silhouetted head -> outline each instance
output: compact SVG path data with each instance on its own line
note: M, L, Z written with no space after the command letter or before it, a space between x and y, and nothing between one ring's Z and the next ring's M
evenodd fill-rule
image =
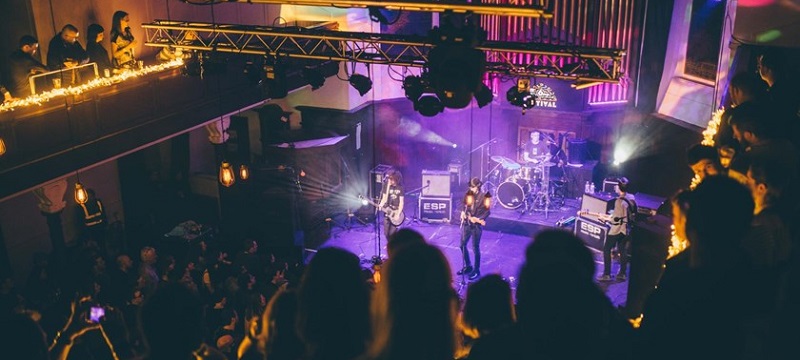
M469 286L464 306L462 319L464 324L467 328L476 330L479 336L483 336L488 333L513 324L515 318L510 285L500 275L494 274L489 274Z
M402 228L390 236L387 243L387 251L389 258L401 247L413 244L423 244L426 242L424 237L418 232L412 229L406 228Z
M449 264L440 250L428 244L414 244L401 248L386 264L372 304L375 340L370 347L368 353L372 358L407 359L452 359L456 347L455 324L457 305L456 295L452 287L452 276Z
M754 201L748 189L743 185L727 176L711 176L702 181L689 195L686 222L686 234L691 244L689 248L691 261L694 266L701 266L709 261L722 260L717 258L726 256L739 247L740 240L745 237L749 231L754 209Z
M258 337L258 343L259 351L266 355L266 359L297 359L302 357L304 350L303 342L299 338L295 329L298 311L298 300L297 293L293 290L277 292L269 302L262 316L261 328L261 332Z
M160 288L143 304L140 314L140 326L150 352L150 359L185 359L201 346L205 332L202 306L199 298L187 288L179 284L168 284Z
M49 358L45 334L37 322L32 319L28 314L12 313L0 315L0 346L7 351L16 355L19 359L42 360L48 360Z
M321 249L314 256L306 269L298 289L299 312L297 322L298 333L307 345L307 355L312 358L323 356L330 358L352 358L363 352L365 344L370 337L369 316L369 296L366 284L362 281L360 262L357 256L343 249L330 247Z

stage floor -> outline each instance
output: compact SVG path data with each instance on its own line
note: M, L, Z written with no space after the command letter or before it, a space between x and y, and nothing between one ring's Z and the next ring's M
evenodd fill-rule
M568 198L562 207L547 212L539 211L522 214L519 209L509 210L498 205L493 208L481 241L481 271L483 275L494 273L499 274L511 282L512 288L516 288L516 280L521 266L524 262L525 250L534 235L540 231L555 228L557 221L575 215L578 209L578 200ZM449 261L454 279L454 286L463 298L466 288L461 286L461 277L455 274L462 262L459 248L460 238L460 228L457 222L452 223L429 223L415 219L416 208L406 210L407 218L403 226L418 231L432 244L442 250ZM358 255L366 265L374 255L386 256L386 248L382 228L376 233L375 225L371 223L366 225L354 221L351 228L336 226L331 227L331 236L321 247L333 246L346 249ZM625 306L628 287L628 282L611 282L599 284L616 306ZM602 271L602 252L590 247L594 255L598 276ZM618 266L615 262L611 273L616 273ZM564 230L572 231L572 223L569 224Z

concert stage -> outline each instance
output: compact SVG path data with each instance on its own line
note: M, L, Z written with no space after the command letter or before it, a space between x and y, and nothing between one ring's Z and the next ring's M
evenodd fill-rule
M481 271L483 275L496 273L511 281L512 288L516 288L516 280L521 266L524 262L525 250L532 238L537 232L556 227L557 220L576 215L580 201L576 199L566 199L564 206L546 213L539 211L523 214L518 209L512 210L506 209L498 205L494 205L481 241ZM405 211L407 218L403 226L418 231L432 244L441 249L450 262L455 287L463 298L466 288L461 286L462 278L454 273L463 266L459 249L461 232L458 221L439 223L430 223L418 220L415 198L406 199L408 207ZM349 228L340 222L332 224L330 237L321 247L335 246L346 249L356 254L366 263L376 255L386 256L386 248L382 228L377 231L374 223L363 224L354 220ZM628 288L628 282L613 282L599 284L616 306L625 306ZM598 275L602 270L602 253L590 247L594 255ZM562 228L571 231L573 225ZM457 212L453 217L458 219ZM613 271L617 270L615 263Z

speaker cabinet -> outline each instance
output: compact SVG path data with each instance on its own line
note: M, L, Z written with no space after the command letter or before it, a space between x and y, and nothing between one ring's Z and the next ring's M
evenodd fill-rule
M428 197L450 197L451 191L450 187L451 175L449 171L426 170L422 170L422 190L421 195Z

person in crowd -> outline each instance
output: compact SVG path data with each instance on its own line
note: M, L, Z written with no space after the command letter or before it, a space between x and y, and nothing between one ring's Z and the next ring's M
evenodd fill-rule
M768 97L778 109L779 116L786 116L797 121L798 111L798 105L800 105L800 98L793 89L791 82L792 80L789 75L789 71L791 64L788 63L786 54L781 54L779 49L769 49L757 57L757 69L760 76L768 85Z
M37 322L28 314L13 312L7 315L0 316L0 345L9 352L13 348L13 353L21 359L38 360L50 360L48 348L46 341L46 336L44 332Z
M118 69L132 69L137 67L134 50L137 42L131 32L129 14L124 11L117 11L113 14L112 21L112 27L110 31L110 37L113 62L114 67Z
M754 311L753 302L763 295L741 286L741 282L752 283L758 280L752 276L752 269L745 253L740 245L747 234L753 218L754 202L748 189L735 180L725 176L711 176L702 181L697 187L685 196L685 220L681 231L688 240L688 268L666 276L670 270L668 266L660 282L645 304L635 355L639 358L659 359L690 358L694 359L719 358L733 359L744 358L749 340L746 335L746 326L751 319ZM680 334L680 341L675 341L675 334ZM725 210L720 212L720 206L724 206Z
M402 174L397 170L390 170L387 175L386 183L383 190L378 208L384 212L384 226L385 238L388 243L392 235L397 232L404 216L401 216L405 207L404 198L404 190L402 178Z
M740 143L744 151L735 155L729 168L729 175L743 183L747 184L746 174L751 162L758 158L771 159L775 160L789 176L794 176L797 172L798 157L796 148L789 140L773 137L768 129L769 125L763 119L771 114L765 106L751 106L741 111L735 112L730 119L735 139Z
M269 302L262 316L257 319L257 323L251 324L246 328L247 334L240 346L238 353L239 359L250 360L262 359L277 360L297 360L302 358L304 351L304 346L295 329L298 313L298 303L297 292L293 290L280 290Z
M594 281L595 266L593 255L580 239L568 232L557 230L547 230L538 233L526 250L524 265L520 271L517 292L517 322L513 325L488 334L477 339L470 352L468 360L495 359L587 359L592 358L615 359L631 359L630 346L634 336L632 328Z
M478 338L510 326L515 322L515 312L509 283L496 273L484 277L469 286L461 318L461 322L467 336L471 338Z
M112 67L108 52L102 44L105 39L104 28L98 24L90 24L87 29L87 44L86 49L90 62L96 62L99 74L104 74L107 70L110 74Z
M83 225L84 237L90 239L96 243L101 251L105 254L108 250L106 244L106 238L108 226L105 209L101 200L96 195L94 189L87 189L88 197L86 203L78 204L78 209Z
M9 57L10 74L11 78L10 89L12 94L16 97L23 98L31 95L31 91L29 79L31 75L47 72L47 68L38 60L34 57L37 52L39 47L38 40L32 36L28 35L23 35L19 41L19 47Z
M188 289L179 284L167 284L156 291L143 305L140 313L142 334L147 345L148 353L145 357L146 360L203 359L225 359L224 355L203 343L204 333L202 306L198 297Z
M319 250L309 263L298 288L298 307L297 330L300 337L305 344L305 359L314 360L340 360L353 359L362 353L371 336L369 317L369 293L366 285L361 279L361 269L358 257L351 253L342 249L329 247Z
M789 174L784 173L784 169L773 160L763 159L758 159L750 164L747 174L748 185L754 200L754 213L753 226L750 233L745 237L743 245L755 267L764 270L776 270L785 266L789 258L791 246L791 236L788 228L784 222L788 215L787 208L784 204L783 194L792 180Z
M430 360L453 359L457 349L456 323L457 311L457 297L452 285L452 273L447 260L439 249L427 244L414 244L402 248L385 264L383 277L377 288L372 304L374 338L368 347L365 358L373 360L386 359L407 359Z
M221 352L228 358L236 358L241 338L239 335L237 327L241 327L238 314L234 309L227 309L222 312L223 325L216 330L212 339L217 349Z
M718 175L724 172L724 168L722 167L717 149L711 146L699 144L695 144L687 150L687 161L690 167L699 180L701 180L708 176Z
M480 266L481 258L480 245L483 229L490 214L491 202L491 195L488 191L486 192L481 191L482 182L478 177L473 177L470 181L469 188L464 197L463 204L464 208L461 212L461 234L460 249L462 253L463 263L463 267L456 273L459 275L467 275L471 281L480 277ZM474 255L474 264L470 257L468 245L471 238Z
M701 180L708 176L717 175L725 170L725 166L721 163L719 151L714 147L698 143L689 147L686 152L687 163L692 171L699 180Z
M387 249L387 253L390 258L394 254L401 248L408 245L415 244L426 243L426 241L422 234L412 229L408 228L400 229L390 237L386 245Z
M66 24L58 34L52 38L48 46L47 65L51 70L70 68L87 63L90 58L78 40L79 38L79 31L73 24Z
M156 269L156 264L158 261L158 256L155 248L147 246L149 247L143 247L140 252L140 261L141 261L139 273L142 282L141 286L144 296L148 297L153 294L158 286L160 278Z
M767 84L758 76L750 72L742 72L733 76L730 81L728 87L728 97L731 105L725 111L720 122L717 133L714 138L714 146L719 149L726 149L723 151L731 151L735 152L740 150L739 144L735 141L729 120L732 112L736 111L735 109L763 103L767 100Z
M603 273L597 280L605 282L612 281L611 275L612 261L611 251L616 247L619 254L619 262L620 266L615 278L618 282L627 280L627 267L628 263L627 254L627 246L630 237L633 224L635 201L634 195L628 192L629 184L629 180L624 177L619 177L617 186L615 184L615 192L617 193L612 214L604 220L610 223L611 227L603 247Z

